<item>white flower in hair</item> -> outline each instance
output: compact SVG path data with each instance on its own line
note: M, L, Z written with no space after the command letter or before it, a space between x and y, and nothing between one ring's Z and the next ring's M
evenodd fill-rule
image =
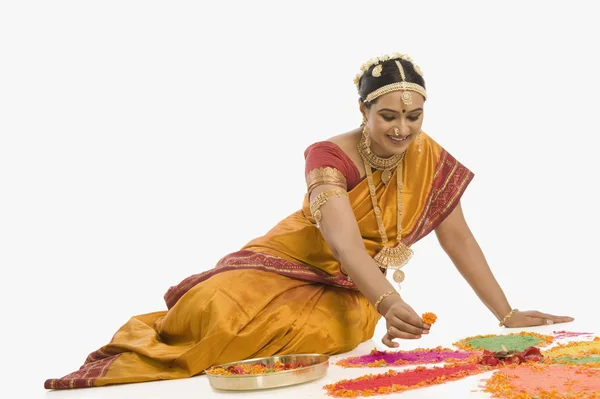
M411 63L416 73L422 76L424 75L421 70L418 66L414 64L413 60L407 54L403 54L396 52L384 55L379 57L371 58L360 67L360 72L356 76L353 82L358 88L360 80L366 71L373 66L393 59L402 59Z

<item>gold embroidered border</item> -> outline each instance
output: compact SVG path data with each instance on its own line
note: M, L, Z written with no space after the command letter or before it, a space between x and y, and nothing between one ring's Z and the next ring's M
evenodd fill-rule
M301 263L292 262L266 253L255 252L248 250L242 250L230 254L222 258L213 269L197 274L188 277L177 285L170 287L164 295L164 299L168 309L175 305L179 299L189 290L199 283L206 280L214 275L225 271L237 269L254 269L272 272L303 280L332 285L344 288L356 289L354 283L348 280L346 276L340 272L331 275L320 269Z
M413 244L425 236L439 224L440 220L446 217L456 205L472 179L474 175L444 150L441 155L439 163L434 174L434 178L432 184L432 190L429 195L420 217L415 224L411 232L403 239L408 243Z
M346 179L342 173L338 170L334 168L330 167L325 167L323 168L316 168L311 170L306 176L307 190L309 195L316 186L320 185L325 184L337 186L347 191L347 183Z

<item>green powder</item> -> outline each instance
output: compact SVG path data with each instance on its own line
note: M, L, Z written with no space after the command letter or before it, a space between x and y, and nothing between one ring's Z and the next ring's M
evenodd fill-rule
M581 364L596 363L600 363L600 356L590 356L586 357L578 358L564 357L553 359L554 362L559 363L568 363Z
M472 347L478 349L485 349L494 352L505 350L501 347L504 346L509 351L515 350L520 352L532 346L536 346L540 341L540 339L536 337L526 336L496 336L492 337L475 338L466 342Z

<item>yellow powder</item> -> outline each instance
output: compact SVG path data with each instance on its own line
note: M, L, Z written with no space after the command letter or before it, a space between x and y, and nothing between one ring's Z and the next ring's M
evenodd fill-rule
M593 341L589 341L573 342L566 344L562 344L543 352L543 356L550 358L562 357L566 356L571 357L582 357L588 355L596 354L600 354L600 340L597 336Z

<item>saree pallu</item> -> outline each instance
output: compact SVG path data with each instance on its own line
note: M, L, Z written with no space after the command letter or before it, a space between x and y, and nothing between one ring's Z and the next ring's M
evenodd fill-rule
M339 264L323 239L310 214L308 197L305 197L302 209L283 220L264 236L251 241L239 251L225 256L212 270L189 277L167 291L165 298L168 310L133 317L117 331L110 343L90 354L80 369L59 379L50 379L45 382L46 389L66 389L189 377L200 374L210 366L245 359L283 354L318 353L330 355L350 351L362 342L372 338L379 316L373 307L342 272ZM405 155L403 202L403 242L410 246L433 230L457 205L473 174L430 138L422 133L422 153L412 144ZM362 180L349 191L349 197L367 250L372 257L381 246L366 180ZM395 243L396 209L396 185L394 177L386 187L380 180L380 171L374 174L378 198L390 242Z

